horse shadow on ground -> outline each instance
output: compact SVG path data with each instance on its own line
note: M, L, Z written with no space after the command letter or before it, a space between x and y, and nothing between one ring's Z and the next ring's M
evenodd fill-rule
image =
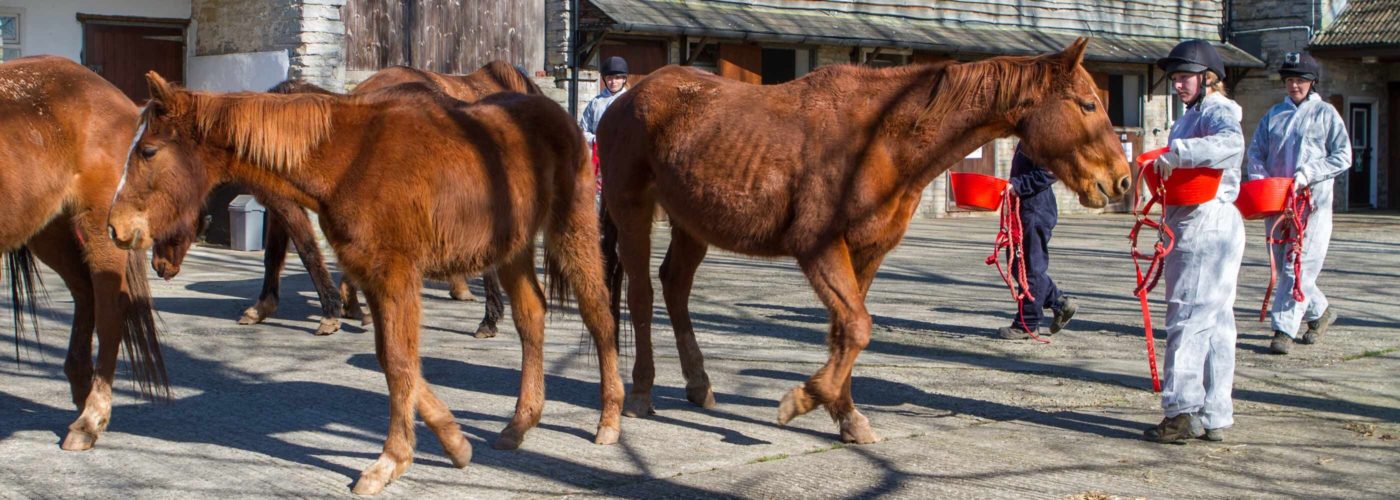
M200 443L244 451L344 474L347 488L361 472L353 467L370 465L378 456L388 424L388 396L382 391L370 391L323 382L275 381L201 360L166 346L163 353L175 381L203 392L164 403L121 403L114 406L109 431L179 443ZM500 467L587 489L607 488L651 479L640 473L611 471L529 450L530 445L515 451L496 451L489 446L509 420L512 407L503 406L499 415L459 409L452 410L474 450L472 466ZM0 419L0 441L24 431L52 431L55 451L76 411L67 405L53 406L0 392L0 407L6 408L6 418ZM418 424L415 463L407 478L430 481L434 475L456 473L430 430ZM62 353L60 348L45 346L47 362L34 362L21 369L29 375L50 379L44 383L67 386L61 370ZM281 437L310 431L354 442L355 451L332 450L301 445ZM570 399L597 403L597 385L554 377L554 396L582 392L593 396ZM471 366L458 375L515 389L519 379L507 384L496 383L517 371ZM592 434L584 430L549 424L547 419L538 427L572 435L582 440L581 445L591 446ZM135 393L119 379L116 390L119 401L133 399ZM709 491L676 486L678 494L691 497L715 495ZM326 457L355 458L353 466L339 465ZM109 436L98 441L97 451L122 438ZM357 363L368 361L377 372L373 354L355 357ZM463 421L493 422L491 429ZM427 363L430 370L439 368L440 361Z

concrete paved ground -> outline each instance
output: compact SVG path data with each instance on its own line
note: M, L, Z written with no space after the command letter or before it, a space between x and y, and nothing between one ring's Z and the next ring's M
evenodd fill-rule
M572 310L552 316L547 330L547 402L542 423L519 451L493 451L489 445L511 414L518 383L519 348L509 324L495 340L470 338L482 306L449 301L441 283L425 289L424 372L463 426L476 452L471 466L455 470L421 423L416 462L384 497L530 497L543 496L804 498L865 496L1062 497L1087 493L1150 497L1393 497L1400 488L1400 362L1400 293L1400 217L1372 214L1339 216L1323 285L1342 319L1319 346L1297 346L1289 357L1267 355L1268 327L1254 320L1268 275L1259 223L1252 224L1237 313L1240 330L1235 394L1237 423L1225 442L1168 446L1139 442L1139 431L1160 419L1157 396L1151 392L1125 237L1130 220L1124 216L1066 217L1052 245L1054 278L1083 303L1075 323L1049 345L993 339L993 328L1007 324L1014 307L995 272L983 264L996 224L988 218L915 221L902 245L888 257L870 295L875 338L856 366L853 389L857 403L885 440L869 446L841 446L830 420L818 410L783 428L775 425L777 399L823 363L826 316L791 261L753 260L714 250L700 270L691 307L719 406L705 411L686 402L673 339L658 293L656 417L624 420L622 442L611 447L590 444L598 407L596 366L582 346L582 327ZM234 321L259 288L261 255L198 247L175 282L152 282L165 325L164 340L176 397L171 404L140 403L122 380L110 428L92 452L68 453L57 448L66 426L75 417L61 370L71 303L50 273L51 300L40 348L27 341L19 359L0 358L0 497L194 497L347 496L354 477L377 456L387 425L386 387L374 360L372 335L354 325L331 337L314 337L316 306L305 272L292 263L279 318L246 328ZM657 264L667 237L663 224L657 230ZM11 345L14 333L7 327L0 344ZM1164 308L1157 292L1157 322Z

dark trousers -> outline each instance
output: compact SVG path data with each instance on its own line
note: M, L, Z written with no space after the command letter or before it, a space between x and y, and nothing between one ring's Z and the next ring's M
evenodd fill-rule
M1042 310L1057 307L1062 294L1048 273L1049 265L1048 245L1054 228L1057 223L1057 211L1052 204L1048 210L1028 209L1024 204L1021 211L1023 230L1023 254L1025 259L1027 283L1034 299L1023 299L1020 304L1021 317L1013 318L1012 323L1013 328L1022 328L1022 322L1032 330L1037 330L1044 315ZM1019 266L1013 265L1012 272L1019 275Z

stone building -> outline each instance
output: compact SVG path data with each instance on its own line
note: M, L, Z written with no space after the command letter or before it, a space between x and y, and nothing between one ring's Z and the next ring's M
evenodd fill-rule
M1093 37L1085 57L1129 157L1163 145L1172 119L1183 111L1153 63L1183 39L1199 38L1219 42L1225 1L1168 2L1087 0L1083 1L1029 0L1016 3L984 1L905 1L869 2L849 0L746 0L708 1L577 0L581 90L582 98L596 91L596 75L589 72L603 56L624 55L635 72L645 73L665 64L682 63L709 69L725 76L755 83L777 83L798 77L822 65L851 63L885 66L950 59L971 60L1000 55L1030 55L1060 50L1080 35ZM1006 176L1016 140L1003 138L984 147L954 168ZM945 175L928 186L920 210L926 216L958 215L949 198ZM568 29L547 29L546 62L558 68L569 65ZM1218 45L1231 71L1263 67L1262 61L1224 42ZM553 1L545 7L552 27L569 21L568 2ZM1067 189L1057 187L1062 212L1087 212ZM1126 203L1109 209L1125 210Z
M1400 181L1400 156L1391 149L1400 139L1400 65L1400 0L1234 0L1222 26L1232 42L1268 63L1267 69L1248 71L1233 89L1244 110L1244 129L1250 135L1267 109L1284 98L1282 83L1276 72L1287 52L1310 51L1324 67L1318 92L1338 109L1347 125L1353 144L1353 169L1338 180L1334 202L1337 210L1398 207L1394 194Z

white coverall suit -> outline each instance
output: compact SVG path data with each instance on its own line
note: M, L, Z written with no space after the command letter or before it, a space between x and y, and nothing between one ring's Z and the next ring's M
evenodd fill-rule
M1243 219L1233 203L1238 194L1244 153L1240 107L1226 96L1211 92L1186 111L1171 128L1169 146L1179 157L1178 168L1211 168L1223 170L1220 186L1214 199L1198 205L1168 206L1164 208L1164 220L1176 234L1175 248L1166 256L1163 276L1168 303L1166 315L1167 345L1162 403L1167 418L1186 413L1197 413L1206 429L1223 429L1233 424L1232 388L1235 360L1236 327L1233 311L1237 283L1245 242Z
M1284 259L1288 245L1270 245L1277 266L1277 286L1270 313L1272 329L1297 339L1301 322L1319 320L1330 303L1316 284L1330 243L1334 179L1352 166L1351 144L1342 117L1331 105L1312 92L1300 105L1295 105L1290 97L1285 97L1283 102L1272 107L1262 119L1251 141L1248 152L1247 174L1250 180L1272 177L1295 178L1295 186L1306 185L1312 189L1312 208L1308 216L1302 256L1301 290L1305 297L1305 301L1295 301L1292 295L1295 273L1293 261ZM1265 218L1265 231L1272 229L1279 216Z

